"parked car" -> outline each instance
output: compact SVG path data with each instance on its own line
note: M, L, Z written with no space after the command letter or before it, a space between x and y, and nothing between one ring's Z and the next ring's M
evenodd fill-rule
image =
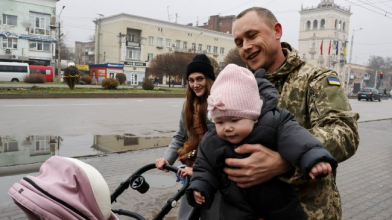
M362 99L366 99L366 101L370 101L377 100L380 102L381 102L381 95L382 95L377 89L373 88L363 88L358 92L357 97L359 101Z

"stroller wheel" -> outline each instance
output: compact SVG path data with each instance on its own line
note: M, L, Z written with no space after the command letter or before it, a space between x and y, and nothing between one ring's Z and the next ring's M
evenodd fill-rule
M142 194L146 193L149 189L149 184L146 182L144 177L140 175L136 175L131 179L130 184L131 188L135 190L136 190Z

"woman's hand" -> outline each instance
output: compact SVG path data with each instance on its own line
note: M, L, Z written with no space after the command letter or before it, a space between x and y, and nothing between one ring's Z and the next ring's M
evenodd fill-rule
M177 171L178 176L182 177L187 176L192 176L193 174L193 168L191 167L184 167L186 168L182 168L178 169L178 173Z
M165 172L169 172L169 171L165 169L165 171L163 168L164 165L166 165L164 164L169 165L169 162L166 160L162 158L158 158L160 159L156 159L155 166L158 167L156 168L160 170L164 170L164 173Z

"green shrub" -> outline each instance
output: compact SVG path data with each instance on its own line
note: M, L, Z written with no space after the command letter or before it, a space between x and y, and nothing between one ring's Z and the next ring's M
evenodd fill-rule
M79 80L78 84L81 85L86 85L86 83L84 81L80 80Z
M123 73L117 73L115 78L119 81L120 85L124 84L126 80L126 75Z
M70 66L64 69L64 76L71 76L80 75L80 73L78 69L74 66Z
M116 90L119 84L118 80L117 79L109 78L105 78L102 82L101 84L104 89L109 90Z
M82 81L86 84L91 84L92 80L92 78L90 76L86 75L84 76L82 76L80 80Z
M144 90L152 90L154 89L154 85L153 83L149 78L145 77L143 82L142 87Z
M45 77L43 75L39 74L31 74L26 76L25 76L23 80L24 80L25 83L45 83Z

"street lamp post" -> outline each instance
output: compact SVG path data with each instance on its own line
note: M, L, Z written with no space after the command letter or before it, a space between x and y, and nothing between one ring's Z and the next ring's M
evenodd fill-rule
M58 19L58 41L57 45L58 49L57 56L57 81L60 82L61 80L61 46L60 42L61 32L61 26L60 17L62 12L65 7L66 6L63 6L59 14Z
M346 89L348 95L349 93L349 78L351 74L351 70L352 58L353 45L354 37L354 33L358 31L362 30L362 28L360 28L356 30L353 30L351 41L350 52L349 65L346 81Z

